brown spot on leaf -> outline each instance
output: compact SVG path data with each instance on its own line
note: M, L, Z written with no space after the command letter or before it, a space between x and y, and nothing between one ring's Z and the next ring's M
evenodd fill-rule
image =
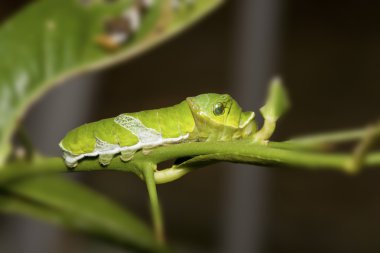
M107 34L111 34L122 33L127 34L131 32L131 27L130 23L126 18L122 17L117 17L110 20L106 21L105 26L105 30Z

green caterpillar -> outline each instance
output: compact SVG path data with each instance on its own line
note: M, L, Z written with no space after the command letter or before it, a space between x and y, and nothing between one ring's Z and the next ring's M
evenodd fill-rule
M256 124L254 120L255 112L244 112L235 100L230 95L209 93L187 98L185 101L170 107L133 113L126 113L113 118L106 119L83 125L69 132L59 144L62 150L65 162L68 167L75 167L81 158L99 156L99 162L104 166L110 163L114 155L121 153L121 160L126 161L131 160L135 152L142 149L147 150L161 145L188 142L225 141L248 138L252 137L257 131Z

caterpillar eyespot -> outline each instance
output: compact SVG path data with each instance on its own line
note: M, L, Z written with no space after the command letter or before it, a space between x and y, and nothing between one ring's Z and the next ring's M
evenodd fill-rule
M69 132L62 140L59 145L63 152L63 157L67 166L72 168L76 166L79 160L89 157L99 156L99 162L104 166L108 165L116 154L120 154L120 158L126 162L133 159L134 153L140 150L146 151L162 145L182 143L182 142L219 141L248 138L256 132L256 126L253 112L243 112L237 102L229 96L211 93L188 98L175 106L133 113L125 113L113 118L106 119L83 125ZM220 104L222 96L226 96ZM229 110L225 110L228 106Z

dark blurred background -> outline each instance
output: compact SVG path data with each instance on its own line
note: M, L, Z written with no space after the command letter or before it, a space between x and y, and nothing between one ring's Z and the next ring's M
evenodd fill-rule
M365 126L379 118L380 14L380 1L255 0L251 1L230 1L201 22L176 38L133 60L96 73L79 77L53 90L30 110L24 122L37 148L50 155L60 155L57 144L68 130L83 123L117 115L121 113L172 105L189 96L207 92L230 93L246 108L257 111L264 101L268 81L276 73L283 77L292 101L292 109L280 122L274 139L281 140L297 135ZM312 172L300 169L268 168L226 164L218 164L192 173L180 180L158 187L166 221L168 236L181 252L380 252L378 237L380 230L380 183L380 171L368 170L354 177L328 171ZM0 252L125 252L107 244L30 219L1 215ZM145 185L132 175L113 172L75 174L74 177L106 195L148 220L150 215ZM3 20L28 2L19 0L1 2L0 15Z

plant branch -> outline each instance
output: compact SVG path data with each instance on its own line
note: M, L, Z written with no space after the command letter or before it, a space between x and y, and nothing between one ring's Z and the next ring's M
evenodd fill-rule
M144 175L144 179L146 183L149 196L151 210L151 214L154 228L155 232L155 236L157 240L161 245L165 245L165 236L163 219L160 205L157 193L156 185L154 175L155 166L151 164L143 164L142 167Z
M173 181L181 177L194 169L215 161L227 161L237 163L257 164L266 166L279 165L290 167L297 167L305 169L328 169L345 172L349 171L346 165L352 158L352 154L314 152L302 150L294 150L290 149L291 145L287 143L285 148L279 148L283 143L271 142L267 145L259 143L252 143L245 141L233 141L229 142L212 142L186 143L160 147L153 150L146 156L141 152L136 153L133 160L129 162L123 162L116 157L112 161L107 167L101 166L96 158L83 160L79 164L73 171L83 171L114 170L131 172L144 179L143 173L139 168L139 164L148 162L155 164L181 157L195 157L185 162L167 169L154 172L156 183L164 183ZM13 162L8 164L0 169L0 183L21 177L39 174L68 172L69 170L65 165L61 158L40 158L30 162ZM363 159L363 166L367 167L380 166L380 152L373 152L366 155Z
M359 129L326 133L317 134L309 136L299 137L286 141L280 144L289 144L297 146L304 148L319 148L334 144L345 142L354 141L363 138L366 134L367 128ZM380 132L380 130L378 130L378 135Z

